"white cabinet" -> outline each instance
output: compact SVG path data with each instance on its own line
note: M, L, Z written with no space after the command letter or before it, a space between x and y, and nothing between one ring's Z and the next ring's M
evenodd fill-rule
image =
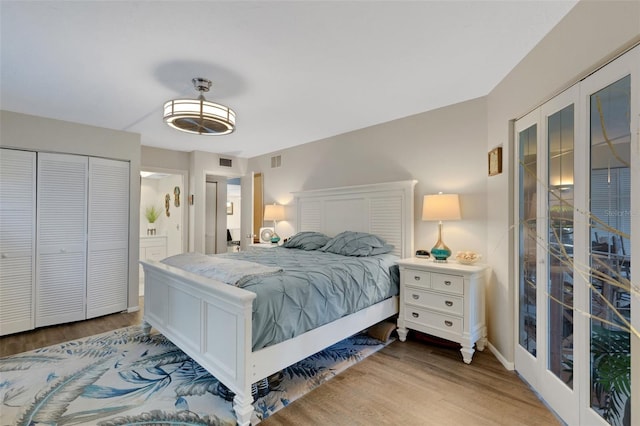
M142 237L141 235L140 240L140 260L150 260L159 261L167 257L167 236L148 236Z
M400 268L400 309L398 321L398 333L401 341L405 341L409 328L462 344L461 352L465 363L471 363L475 343L479 351L483 350L486 343L486 335L484 293L485 276L487 267L483 265L466 265L451 263L436 263L428 259L409 258L398 261Z
M141 236L139 242L140 247L139 256L139 260L150 260L159 261L167 257L168 247L167 249L168 240L167 236ZM144 275L142 265L139 265L139 294L144 295Z
M36 154L32 152L7 149L0 149L0 319L0 336L34 328L34 311L33 306L35 278L35 243L36 173Z

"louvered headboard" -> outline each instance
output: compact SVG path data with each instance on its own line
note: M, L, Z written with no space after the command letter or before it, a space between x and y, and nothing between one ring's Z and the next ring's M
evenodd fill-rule
M297 232L306 231L317 231L333 236L343 231L367 232L379 236L395 247L394 253L404 258L409 257L413 254L414 204L414 188L416 180L403 181L294 192L297 213L296 228Z

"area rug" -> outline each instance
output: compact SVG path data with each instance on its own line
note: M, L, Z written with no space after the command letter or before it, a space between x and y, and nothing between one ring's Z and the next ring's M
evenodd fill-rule
M231 401L233 395L215 378L163 336L154 332L146 337L139 326L133 326L79 340L67 342L0 359L0 425L125 425L139 424L214 425L234 425L236 420ZM360 334L346 339L293 365L254 386L256 393L252 423L256 424L342 371L385 346L382 342L365 334Z

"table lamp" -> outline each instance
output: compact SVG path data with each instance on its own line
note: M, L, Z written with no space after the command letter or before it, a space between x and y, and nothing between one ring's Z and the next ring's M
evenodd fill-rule
M280 220L284 220L285 216L284 211L284 205L278 205L274 203L273 205L266 205L265 207L263 219L266 221L273 220L274 224L274 231L271 238L271 243L276 244L280 241L280 238L276 231L277 221Z
M431 255L435 262L447 262L447 258L451 256L451 251L444 243L442 239L442 220L461 220L459 198L458 194L443 194L441 191L439 194L429 195L424 195L423 204L422 220L427 221L439 220L438 231L438 239L431 251Z

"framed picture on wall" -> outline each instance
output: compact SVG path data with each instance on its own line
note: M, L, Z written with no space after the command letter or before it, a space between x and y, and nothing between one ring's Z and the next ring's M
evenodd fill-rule
M493 176L502 173L502 147L497 147L490 151L488 155L488 175Z
M227 211L227 215L233 215L233 202L231 202L227 201L226 206Z

